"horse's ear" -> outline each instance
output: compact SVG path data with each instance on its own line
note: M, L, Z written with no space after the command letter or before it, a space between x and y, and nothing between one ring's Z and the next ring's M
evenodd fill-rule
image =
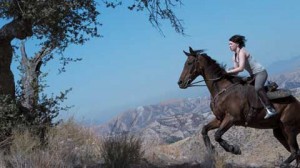
M196 55L196 53L190 46L189 48L190 54L192 55Z
M183 51L186 56L190 56L191 54L183 50Z

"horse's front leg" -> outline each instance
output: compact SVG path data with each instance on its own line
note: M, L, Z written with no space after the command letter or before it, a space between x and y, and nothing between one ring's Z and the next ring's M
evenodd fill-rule
M239 147L240 146L234 145L227 144L229 143L223 139L222 140L222 135L233 126L234 119L231 115L227 114L226 115L224 119L223 119L221 124L218 130L216 131L215 136L215 140L228 152L230 152L237 155L240 154L241 154L241 151Z
M203 126L201 133L202 134L203 140L207 149L211 152L212 152L214 147L213 146L211 143L210 139L208 135L208 131L218 128L219 128L219 127L221 123L221 121L216 119L215 117L214 119L207 124Z

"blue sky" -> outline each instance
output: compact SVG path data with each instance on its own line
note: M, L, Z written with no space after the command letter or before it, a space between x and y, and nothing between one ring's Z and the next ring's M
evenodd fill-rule
M112 10L100 6L101 14L98 20L104 24L99 31L104 37L90 40L83 46L70 46L65 53L66 56L79 57L83 58L82 62L74 63L67 67L67 72L57 76L58 65L54 62L41 69L49 74L48 80L50 87L47 91L57 93L61 90L71 87L73 88L66 103L75 106L68 114L82 120L102 122L109 120L118 113L142 105L156 104L169 99L193 97L200 96L204 91L199 88L192 88L181 91L176 84L186 58L182 52L190 46L196 49L206 49L206 52L220 63L231 65L231 53L228 48L228 38L235 34L245 35L248 40L246 46L253 56L266 67L275 61L288 59L300 55L300 1L296 0L285 1L279 0L256 0L246 1L230 0L226 1L218 0L190 0L182 2L185 4L175 9L178 18L183 20L186 36L177 34L167 21L163 21L161 27L166 36L162 36L148 21L147 12L130 12L125 5Z

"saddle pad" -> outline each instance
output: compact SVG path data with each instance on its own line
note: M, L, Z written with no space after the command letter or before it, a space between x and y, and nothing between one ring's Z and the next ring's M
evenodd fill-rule
M292 95L291 91L286 89L277 89L276 91L268 92L267 93L268 98L272 100L273 99L275 99L287 97Z

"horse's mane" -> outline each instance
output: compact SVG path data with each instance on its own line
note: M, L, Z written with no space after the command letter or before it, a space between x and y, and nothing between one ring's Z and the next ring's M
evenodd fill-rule
M226 69L226 65L224 64L220 64L215 60L213 59L205 53L203 52L198 52L197 55L200 56L204 57L206 60L208 65L209 65L206 70L213 74L214 74L214 78L222 77L227 79L231 81L232 82L238 82L242 81L242 77L237 76L233 76L233 75L227 73L225 69ZM197 50L200 51L204 51L202 50Z
M205 58L207 62L208 66L209 65L206 70L210 72L219 76L221 75L223 76L227 74L225 69L226 67L226 66L222 64L221 66L217 61L213 59L205 53L202 53L201 56Z

